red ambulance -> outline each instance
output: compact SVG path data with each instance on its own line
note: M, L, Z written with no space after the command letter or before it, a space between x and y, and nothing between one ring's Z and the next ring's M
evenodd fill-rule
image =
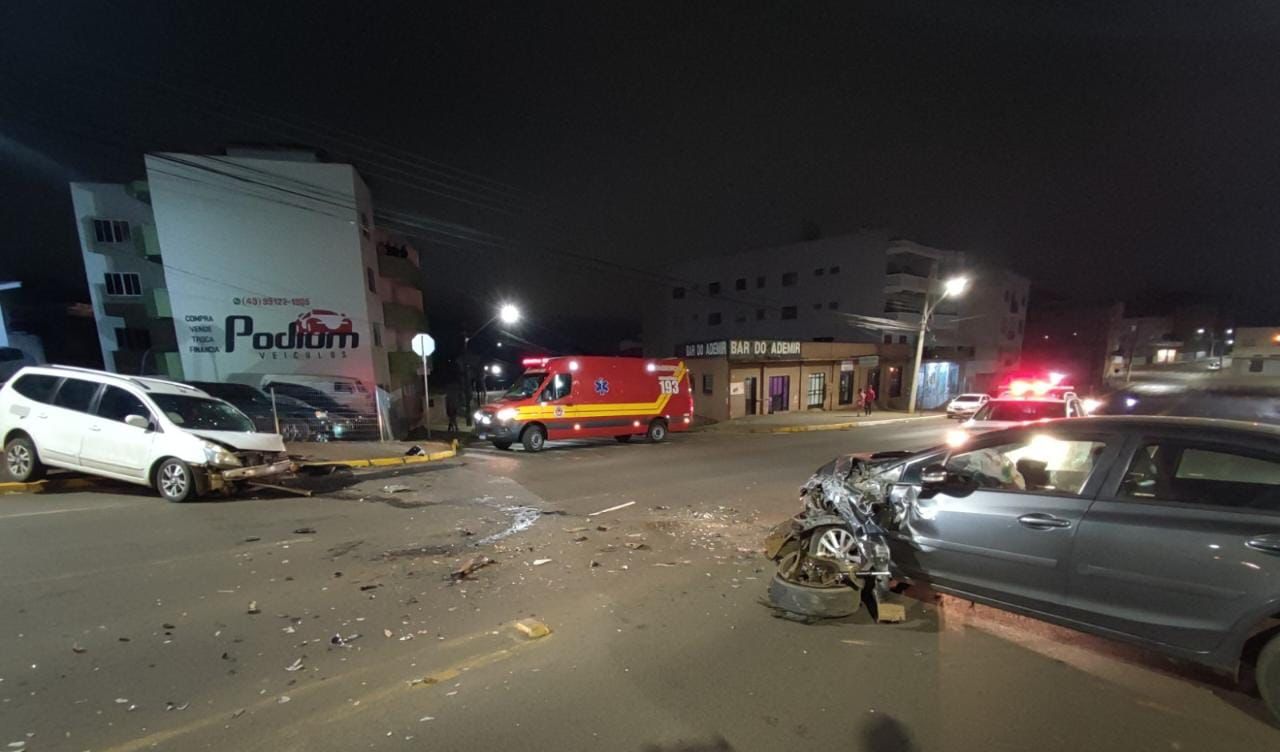
M693 402L688 373L683 361L672 359L647 359L622 357L565 356L524 359L525 370L501 399L482 407L474 416L477 439L489 440L500 449L508 449L518 440L528 452L540 451L548 440L611 437L623 443L640 434L655 442L664 440L668 433L689 430L693 416Z

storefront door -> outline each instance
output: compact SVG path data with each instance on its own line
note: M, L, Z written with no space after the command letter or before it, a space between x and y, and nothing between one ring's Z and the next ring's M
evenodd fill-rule
M754 377L744 377L745 415L756 415L758 412L759 402L758 379Z
M840 375L838 400L840 405L848 405L853 403L854 383L854 372L850 371L842 371Z
M789 381L789 375L769 376L769 413L784 412L789 410L789 398L790 394Z

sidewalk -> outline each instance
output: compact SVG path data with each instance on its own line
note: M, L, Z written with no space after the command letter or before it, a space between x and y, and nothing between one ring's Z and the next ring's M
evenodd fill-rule
M452 441L427 441L352 442L340 441L313 443L300 443L286 446L290 455L300 457L302 465L344 465L350 467L378 467L420 463L452 458L456 455L456 446ZM421 447L423 453L410 455L406 454L415 447Z
M697 426L694 430L702 432L747 433L788 433L818 431L843 430L866 426L875 426L914 421L944 418L945 414L938 412L927 412L914 415L897 411L876 411L870 416L864 416L853 411L792 412L744 417L716 423Z

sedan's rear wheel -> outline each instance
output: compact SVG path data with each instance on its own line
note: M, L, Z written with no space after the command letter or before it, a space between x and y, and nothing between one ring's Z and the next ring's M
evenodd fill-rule
M34 443L27 436L18 436L9 441L5 448L5 471L11 480L17 482L32 482L40 480L45 474L45 468L39 459Z
M188 501L196 496L196 486L192 468L185 462L176 458L168 458L160 463L156 470L155 485L160 494L168 501L178 503Z
M1254 676L1262 698L1274 721L1280 725L1280 634L1275 634L1263 648L1259 655Z

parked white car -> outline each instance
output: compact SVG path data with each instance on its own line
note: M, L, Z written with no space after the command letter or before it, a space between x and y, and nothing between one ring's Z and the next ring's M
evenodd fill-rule
M183 502L208 492L226 489L241 481L279 475L293 469L279 434L254 432L253 421L231 405L190 386L158 379L126 376L85 369L53 366L23 368L0 389L0 433L4 447L4 471L15 482L41 479L47 467L62 468L153 487L168 501Z
M958 395L949 402L946 407L947 418L958 419L965 419L970 417L989 401L989 395L982 393L967 393Z
M969 419L962 423L962 428L971 435L1043 420L1083 417L1086 413L1080 400L1072 394L1063 398L1044 397L1022 398L1002 398L990 400Z

